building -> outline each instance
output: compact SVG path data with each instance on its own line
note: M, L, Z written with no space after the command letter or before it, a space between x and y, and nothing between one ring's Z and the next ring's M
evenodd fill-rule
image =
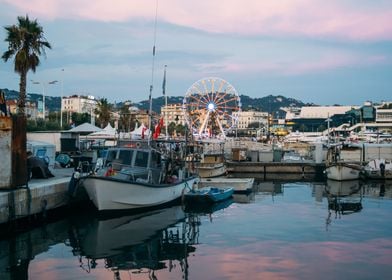
M69 123L71 114L74 113L86 113L90 115L92 120L96 119L95 118L95 114L94 112L97 105L97 101L94 96L73 95L66 97L62 97L61 104L61 112L66 112L67 114L67 122ZM94 121L91 122L94 123Z
M387 122L392 123L392 109L378 109L377 107L375 114L376 112L375 121L378 123L383 123Z
M292 130L296 131L319 132L324 130L328 127L327 119L330 119L330 127L337 127L343 123L347 123L351 117L347 113L359 109L359 106L305 106L301 108L295 108L292 110L288 108L284 108L284 111L286 111L286 123L290 123L292 127Z
M258 127L266 127L268 124L268 113L266 112L255 111L251 110L253 111L245 111L233 112L233 117L237 119L237 128L240 129L246 129L248 128L250 124L258 124Z
M94 113L94 109L96 108L97 104L97 100L92 96L73 95L71 96L62 98L61 107L61 111L63 112L78 113L87 113L91 115L95 114Z
M35 102L26 101L25 106L25 112L27 119L32 119L34 120L38 118L42 118L43 116L42 111L40 114L38 111L37 103ZM17 100L6 100L6 105L8 109L9 113L13 114L17 114Z
M178 103L176 104L168 104L164 106L161 107L161 115L164 119L164 122L169 124L172 123L178 124L185 125L186 123L185 117L183 109L183 105Z

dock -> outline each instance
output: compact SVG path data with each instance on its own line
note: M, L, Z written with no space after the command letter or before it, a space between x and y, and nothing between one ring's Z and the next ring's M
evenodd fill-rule
M240 161L228 161L226 162L228 173L248 173L247 177L252 173L257 174L259 178L261 174L262 175L266 176L269 174L299 174L305 177L306 175L323 176L323 172L325 169L325 163L316 163L309 161L287 162L262 162Z
M53 210L70 204L72 198L68 191L68 185L73 172L73 168L61 168L51 170L54 176L54 177L46 179L31 179L26 186L8 190L0 190L0 224L8 223L20 219L41 214L45 215L46 211Z
M199 183L199 187L206 187L211 186L220 188L233 187L234 191L234 193L239 194L249 193L252 192L254 182L254 178L235 178L219 177L216 177L212 178L201 178L200 182Z

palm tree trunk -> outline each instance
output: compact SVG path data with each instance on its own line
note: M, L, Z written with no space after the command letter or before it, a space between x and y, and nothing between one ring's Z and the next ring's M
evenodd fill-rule
M24 72L20 73L20 89L18 103L18 114L23 115L25 115L26 97L26 81L27 73L26 71L22 71Z

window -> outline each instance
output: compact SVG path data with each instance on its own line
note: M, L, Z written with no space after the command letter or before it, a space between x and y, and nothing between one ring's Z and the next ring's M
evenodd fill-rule
M131 165L132 158L133 152L132 150L120 150L118 158L121 160L122 164L127 165Z
M147 167L148 161L148 157L149 153L148 152L138 151L137 150L134 166L141 167Z
M106 164L110 163L115 159L117 154L117 150L110 150L107 152L106 163Z

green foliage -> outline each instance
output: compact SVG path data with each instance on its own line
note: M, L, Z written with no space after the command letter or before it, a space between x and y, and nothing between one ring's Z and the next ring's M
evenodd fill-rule
M97 104L97 107L94 112L97 117L97 124L102 128L106 126L109 122L111 118L111 114L113 107L113 105L109 103L107 99L105 98L103 98L99 100Z
M26 86L27 74L29 70L36 71L36 67L40 64L40 56L45 54L45 48L51 49L51 45L46 40L44 36L43 28L38 24L37 20L30 20L27 14L25 17L21 16L17 17L18 24L4 27L7 33L5 41L8 43L8 50L3 53L2 58L5 62L12 58L14 59L14 69L20 76L20 84L18 104L19 114L25 114L26 92Z

